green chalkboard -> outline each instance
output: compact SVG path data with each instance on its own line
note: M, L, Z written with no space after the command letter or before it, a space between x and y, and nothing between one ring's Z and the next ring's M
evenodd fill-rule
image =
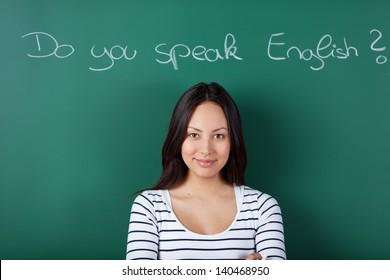
M134 192L151 186L160 176L161 149L172 110L179 96L189 87L199 82L219 82L230 92L241 110L249 160L246 176L248 185L273 195L280 203L284 216L287 255L289 259L390 259L390 212L388 208L390 193L390 1L307 1L202 1L53 1L1 0L0 8L0 259L124 259L129 215Z

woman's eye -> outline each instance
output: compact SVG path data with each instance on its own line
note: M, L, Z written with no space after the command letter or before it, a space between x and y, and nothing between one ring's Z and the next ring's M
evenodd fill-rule
M218 134L214 135L214 138L217 139L224 139L225 137L225 135L223 134Z
M196 133L190 133L188 136L191 138L197 138L200 136Z

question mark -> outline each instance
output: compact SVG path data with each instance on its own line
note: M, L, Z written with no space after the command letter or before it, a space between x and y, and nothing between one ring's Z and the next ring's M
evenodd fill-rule
M375 29L374 29L370 31L371 36L373 32L374 32L378 33L378 37L375 39L371 45L371 49L376 52L385 51L386 49L386 47L375 47L376 43L382 38L382 34L379 30ZM377 63L379 64L383 64L387 62L387 57L382 55L379 55L376 60Z

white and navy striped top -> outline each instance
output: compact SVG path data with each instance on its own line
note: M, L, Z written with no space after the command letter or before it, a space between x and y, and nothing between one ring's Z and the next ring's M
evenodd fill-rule
M280 208L276 200L269 195L245 186L234 186L238 212L232 224L223 232L211 235L205 235L192 232L184 227L177 218L172 210L169 192L165 190L148 190L141 193L135 200L132 207L129 227L126 259L130 260L143 259L163 259L167 260L190 259L202 260L207 259L244 259L253 252L257 252L267 259L286 259L282 218Z

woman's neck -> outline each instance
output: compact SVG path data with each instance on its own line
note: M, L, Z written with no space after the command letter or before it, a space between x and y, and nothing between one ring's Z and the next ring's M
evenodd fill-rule
M203 178L192 176L188 174L182 183L173 188L181 193L203 196L217 195L224 191L228 187L230 187L230 185L220 177L210 178Z

